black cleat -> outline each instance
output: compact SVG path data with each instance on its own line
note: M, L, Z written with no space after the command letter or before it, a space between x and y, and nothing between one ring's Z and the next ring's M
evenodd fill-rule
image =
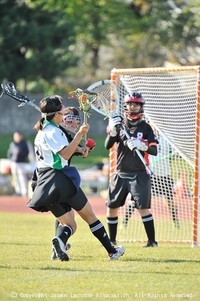
M66 252L65 244L62 241L59 237L55 237L52 239L52 243L57 256L61 261L69 261L69 258Z

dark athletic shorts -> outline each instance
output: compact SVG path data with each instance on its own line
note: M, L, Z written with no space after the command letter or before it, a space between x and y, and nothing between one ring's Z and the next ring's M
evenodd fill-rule
M135 207L138 209L149 209L151 206L151 179L150 175L146 174L138 174L131 177L127 178L123 176L123 179L118 173L114 174L110 181L108 193L108 197L106 205L110 208L116 208L120 207L124 205L128 194L130 193L131 194L131 198L135 201Z
M74 210L79 211L84 207L87 202L87 198L81 188L77 190L74 185L70 178L65 175L62 171L48 168L38 170L37 177L37 184L34 190L33 195L31 199L26 206L40 212L45 212L50 211L57 217L62 215L69 211L73 208Z

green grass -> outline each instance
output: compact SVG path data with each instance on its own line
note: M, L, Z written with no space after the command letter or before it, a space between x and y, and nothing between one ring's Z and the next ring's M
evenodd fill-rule
M159 248L142 248L142 243L125 243L126 252L124 256L117 261L109 261L104 249L89 231L87 224L77 216L78 230L70 240L72 246L69 252L71 260L68 262L50 261L51 247L51 240L54 230L54 217L50 214L30 214L0 213L1 224L0 241L1 246L0 259L0 276L1 280L0 293L0 300L48 300L57 301L58 299L65 300L135 300L185 300L200 301L199 248L192 248L186 244L170 244L160 243ZM105 218L101 219L105 225Z

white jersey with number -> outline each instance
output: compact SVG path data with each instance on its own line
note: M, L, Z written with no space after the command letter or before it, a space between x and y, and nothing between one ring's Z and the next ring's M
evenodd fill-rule
M66 146L69 145L69 141L68 141L66 136L63 131L58 128L55 123L45 121L43 127L44 125L43 130L40 130L37 134L35 138L34 144L35 148L35 152L37 163L37 168L44 168L48 167L59 170L63 168L64 166L68 165L68 160L63 159L58 153L60 151Z

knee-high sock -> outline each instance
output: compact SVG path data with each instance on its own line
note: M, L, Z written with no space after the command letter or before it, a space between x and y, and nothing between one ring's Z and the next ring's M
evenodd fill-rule
M155 241L155 233L154 222L152 214L148 214L150 215L144 216L142 217L142 221L147 235L148 239L152 241Z
M117 231L118 221L118 217L107 217L108 230L110 239L110 241L115 242L116 240Z
M111 244L106 231L102 223L98 220L92 224L89 225L90 229L93 234L101 243L107 251L109 254L114 253L116 253L116 251L114 247Z
M63 225L59 225L57 229L56 236L57 236L62 240L64 244L66 244L69 238L73 233L73 229L68 225L62 226Z

